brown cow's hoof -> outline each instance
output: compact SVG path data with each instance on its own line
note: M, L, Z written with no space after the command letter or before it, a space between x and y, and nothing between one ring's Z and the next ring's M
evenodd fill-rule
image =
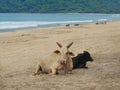
M72 71L69 71L68 74L72 74Z
M49 73L49 75L58 75L55 73Z
M33 76L40 75L40 73L34 73Z

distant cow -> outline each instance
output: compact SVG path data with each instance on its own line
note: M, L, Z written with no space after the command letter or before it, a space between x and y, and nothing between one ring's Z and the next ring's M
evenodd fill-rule
M79 24L74 24L74 26L79 26Z
M75 55L73 53L69 51L69 49L73 43L73 42L68 45L66 46L68 47L63 48L63 46L59 43L57 42L58 47L59 45L60 50L55 50L54 52L49 55L44 57L37 66L37 68L34 74L35 75L40 75L38 74L43 73L54 74L54 75L58 73L58 70L62 69L65 71L65 75L67 73L72 73L73 63L72 65L72 60L71 56Z
M69 27L70 25L71 24L66 24L66 27Z
M97 22L96 25L101 24L106 24L108 22L104 21L102 22Z
M88 68L86 65L88 61L93 61L93 60L89 52L85 51L81 54L76 55L78 56L72 58L73 64L73 69L80 68Z

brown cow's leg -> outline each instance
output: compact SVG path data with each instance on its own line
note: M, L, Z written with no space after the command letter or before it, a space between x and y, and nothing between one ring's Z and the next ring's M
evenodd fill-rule
M33 76L38 75L40 74L41 66L39 65L38 64L35 72L33 75Z
M71 74L72 74L72 66L73 68L72 60L70 58L67 63L68 72L66 73Z
M72 70L70 70L69 69L68 74L72 74Z
M55 68L52 69L52 74L55 75L57 74L57 69Z

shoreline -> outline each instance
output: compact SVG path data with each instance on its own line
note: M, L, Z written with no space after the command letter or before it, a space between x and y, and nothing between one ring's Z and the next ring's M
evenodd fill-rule
M33 27L22 28L16 29L10 29L0 30L0 34L2 32L8 32L21 31L25 30L28 31L26 30L37 29L44 29L58 27L66 27L68 26L65 26L69 24L70 26L69 27L71 26L75 26L75 24L79 25L77 26L84 25L96 24L98 22L89 22L91 23L86 22L84 23L67 23L62 25L58 24L48 25L41 26ZM106 20L107 23L112 22L120 22L120 20L112 20L110 21Z
M36 26L32 27L28 27L18 28L13 29L15 28L11 29L1 29L0 31L4 32L5 30L5 32L12 31L23 30L27 29L25 30L32 29L41 28L45 28L54 27L65 26L69 24L70 25L75 25L76 24L83 25L95 23L96 22L77 22L79 23L75 22L77 23L74 22L72 23L57 23L53 24L41 25Z

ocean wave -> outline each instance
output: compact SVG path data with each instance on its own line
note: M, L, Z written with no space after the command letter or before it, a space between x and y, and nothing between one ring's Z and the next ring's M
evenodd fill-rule
M34 27L32 28L37 27L47 26L50 25L48 26L53 25L59 25L68 24L81 23L89 23L94 21L92 20L86 20L82 21L61 21L47 22L33 21L24 21L20 22L14 21L0 22L0 30L9 29L16 29L25 28L29 28Z

